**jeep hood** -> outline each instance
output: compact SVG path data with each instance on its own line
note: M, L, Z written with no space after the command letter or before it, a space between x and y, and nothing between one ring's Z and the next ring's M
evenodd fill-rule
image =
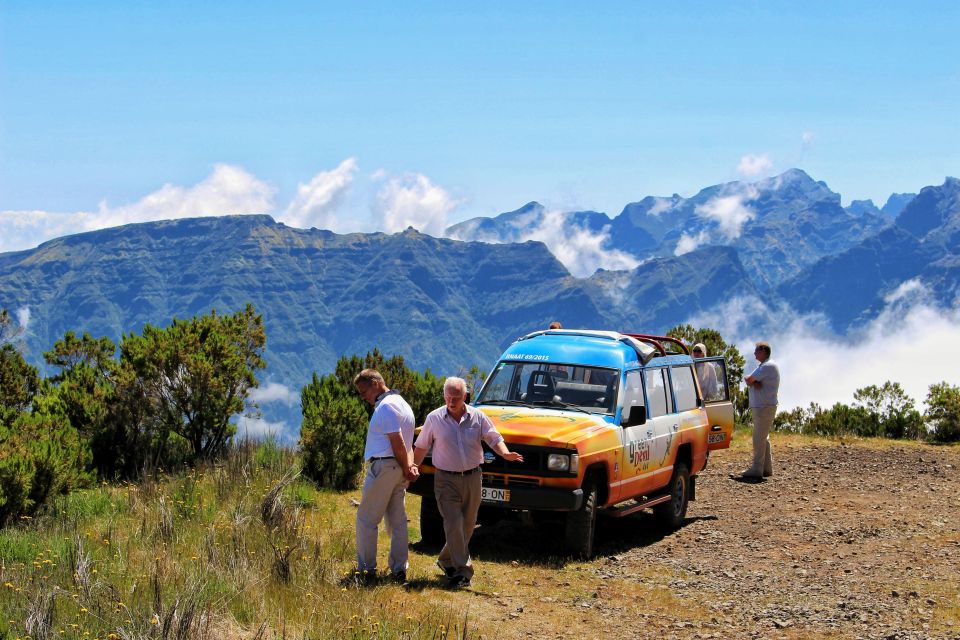
M509 443L515 443L541 446L558 445L572 445L581 440L594 437L603 432L613 432L615 427L600 416L583 413L540 408L483 406L479 409L489 417L497 429Z

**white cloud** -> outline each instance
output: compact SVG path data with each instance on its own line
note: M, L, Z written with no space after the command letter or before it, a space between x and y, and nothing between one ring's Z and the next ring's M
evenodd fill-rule
M747 359L747 374L756 364L752 357L753 345L758 339L771 342L773 357L781 369L780 410L807 407L812 401L827 408L838 402L852 405L854 391L869 385L882 385L885 381L898 382L921 409L930 384L946 381L955 385L960 384L960 369L956 364L960 359L960 307L945 310L926 302L925 289L913 281L901 288L910 292L908 297L895 297L877 318L861 329L846 336L838 336L829 330L822 316L797 316L788 309L771 309L754 299L736 299L709 315L705 314L690 320L693 325L715 328L729 341L735 343Z
M0 252L25 250L36 246L50 239L82 231L79 214L60 214L41 211L9 211L0 211Z
M169 219L269 212L273 209L274 188L239 167L219 163L207 178L192 187L184 187L168 184L134 203L113 207L103 201L96 212L55 213L40 211L0 211L0 251L12 251L32 248L47 240L66 235L132 223Z
M621 305L625 303L626 297L626 291L631 279L631 275L627 272L614 273L607 274L602 278L595 280L614 305Z
M695 235L691 235L685 232L681 235L674 252L674 256L680 256L693 251L701 245L709 242L710 238L709 234L707 230L702 230Z
M233 214L265 213L274 209L273 198L276 189L239 167L218 163L209 177L190 188L167 184L133 204L112 208L103 201L98 212L82 214L85 230L92 230L132 223L166 219L217 216Z
M728 241L736 239L740 234L745 223L754 218L756 214L746 203L757 197L758 193L755 187L751 185L743 185L740 191L732 193L725 193L714 197L695 209L695 213L701 217L714 220L718 224L720 231Z
M463 226L449 237L462 240L495 243L537 241L543 242L551 252L574 276L583 277L591 275L599 268L610 270L631 270L642 262L622 251L608 248L610 237L610 225L605 226L599 233L568 223L570 212L537 209L512 220L508 227L492 233L484 233L477 228L481 220Z
M424 233L440 237L446 228L448 214L461 204L444 189L434 184L425 175L412 173L399 178L388 179L376 196L373 210L381 228L390 234L412 227ZM385 177L385 173L379 172L381 178Z
M248 416L243 415L237 420L237 435L242 438L245 437L256 439L271 435L283 441L288 435L288 425L284 421L276 422L269 422L261 418Z
M902 283L893 290L884 296L884 302L889 305L908 303L923 303L928 301L930 294L928 289L919 278L913 278Z
M773 170L773 163L769 156L765 154L759 155L748 154L741 157L737 167L737 171L738 175L748 178L752 178L764 175Z
M648 210L647 215L657 217L663 213L672 210L676 203L676 201L672 198L656 197L653 206Z
M331 171L323 171L314 176L308 184L298 184L297 194L279 220L293 227L304 229L314 227L324 229L337 230L341 227L337 217L338 209L342 203L345 194L353 182L357 167L355 158L348 158Z
M606 248L609 242L609 226L604 227L601 233L594 233L587 229L569 225L566 220L568 213L557 211L546 211L537 225L517 241L537 240L546 244L555 257L575 276L582 277L590 275L600 268L611 270L627 270L635 268L641 261L622 251Z
M17 320L19 325L21 329L25 332L27 331L30 323L31 314L30 310L28 306L20 307L16 312Z
M801 150L804 151L809 150L812 146L815 136L812 132L806 131L801 134Z
M286 386L275 382L270 382L262 386L250 390L249 395L250 399L259 404L265 403L278 402L291 406L296 405L300 400L300 394Z

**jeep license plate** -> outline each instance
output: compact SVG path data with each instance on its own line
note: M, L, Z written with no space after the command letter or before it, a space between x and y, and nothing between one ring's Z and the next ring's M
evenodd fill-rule
M481 494L482 501L493 502L509 502L510 496L509 490L500 488L486 487L482 487Z
M708 434L708 444L719 443L725 440L725 433L718 433L716 434Z

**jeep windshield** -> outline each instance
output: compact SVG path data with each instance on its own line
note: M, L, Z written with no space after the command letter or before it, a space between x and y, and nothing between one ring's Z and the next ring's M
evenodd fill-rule
M484 386L476 404L541 406L584 411L590 413L614 414L619 380L618 371L614 369L566 364L519 362L499 362Z

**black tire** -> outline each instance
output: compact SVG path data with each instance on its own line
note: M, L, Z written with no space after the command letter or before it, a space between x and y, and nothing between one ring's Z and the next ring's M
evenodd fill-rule
M445 538L442 517L440 513L434 496L421 496L420 522L421 541L432 546L444 544Z
M689 500L690 484L689 470L684 463L676 463L667 489L671 497L670 501L655 506L653 510L657 518L666 526L672 529L676 529L682 526L685 518Z
M593 551L598 493L595 481L586 479L583 486L583 503L578 510L569 512L566 517L565 538L567 549L573 556L583 559L590 559L593 555Z

